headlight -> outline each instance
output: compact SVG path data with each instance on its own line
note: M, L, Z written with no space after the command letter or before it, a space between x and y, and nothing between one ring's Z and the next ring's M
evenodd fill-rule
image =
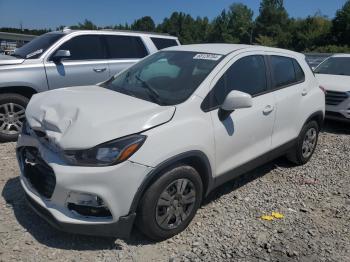
M99 145L93 148L85 150L68 150L64 152L64 157L70 164L80 166L109 166L117 164L122 162L126 160L138 150L146 139L146 136L140 135L132 135L122 138L118 139L105 143Z

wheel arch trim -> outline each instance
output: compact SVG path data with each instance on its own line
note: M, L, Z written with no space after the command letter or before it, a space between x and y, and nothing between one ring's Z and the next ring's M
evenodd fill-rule
M303 124L303 126L309 122L314 119L315 120L316 120L319 125L320 130L321 129L323 125L325 117L325 115L323 111L317 111L315 112L309 116Z
M214 184L214 180L212 175L212 171L209 159L203 152L198 150L181 153L166 160L161 163L150 172L143 181L136 193L133 199L129 212L129 214L136 212L139 203L142 197L146 190L155 180L163 175L166 170L178 164L187 164L193 167L197 170L201 177L203 184L204 191L203 189L204 196L207 196Z
M30 99L32 95L38 93L37 90L32 87L28 86L6 86L4 87L0 87L0 94L14 94L21 95Z

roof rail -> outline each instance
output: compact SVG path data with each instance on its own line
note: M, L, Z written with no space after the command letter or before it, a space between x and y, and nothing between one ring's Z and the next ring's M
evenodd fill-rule
M71 31L70 27L66 26L62 29L63 32L67 32Z
M122 32L127 32L136 33L149 34L156 35L171 36L170 34L166 33L152 32L146 31L130 30L114 29L100 29L97 31L105 31Z

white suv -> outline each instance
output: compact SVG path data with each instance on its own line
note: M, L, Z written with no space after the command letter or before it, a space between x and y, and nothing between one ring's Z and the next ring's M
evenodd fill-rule
M152 239L163 239L173 236L186 228L194 216L204 197L217 186L285 153L297 164L304 164L310 159L316 147L319 130L324 118L325 97L303 55L284 50L253 46L222 44L202 44L172 47L149 56L133 66L98 86L87 86L54 90L32 96L26 112L27 121L17 143L17 154L21 172L21 182L30 205L43 217L53 225L63 230L77 233L99 235L128 236L136 217L136 226Z
M326 118L343 121L350 122L350 54L339 54L331 57L326 60L318 66L315 70L316 77L321 85L326 91Z

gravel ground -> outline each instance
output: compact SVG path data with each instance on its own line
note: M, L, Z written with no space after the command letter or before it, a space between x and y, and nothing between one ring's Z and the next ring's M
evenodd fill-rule
M0 191L3 195L0 199L0 261L46 261L50 260L69 261L235 261L350 261L350 126L328 122L320 137L318 149L313 158L307 165L295 168L282 158L253 171L238 180L226 184L214 191L203 205L187 230L174 238L160 243L150 242L137 231L133 232L130 240L126 241L115 239L80 236L63 233L52 228L29 209L25 203L20 185L14 151L15 143L0 144ZM284 218L271 221L264 221L260 217L273 211L282 213Z

